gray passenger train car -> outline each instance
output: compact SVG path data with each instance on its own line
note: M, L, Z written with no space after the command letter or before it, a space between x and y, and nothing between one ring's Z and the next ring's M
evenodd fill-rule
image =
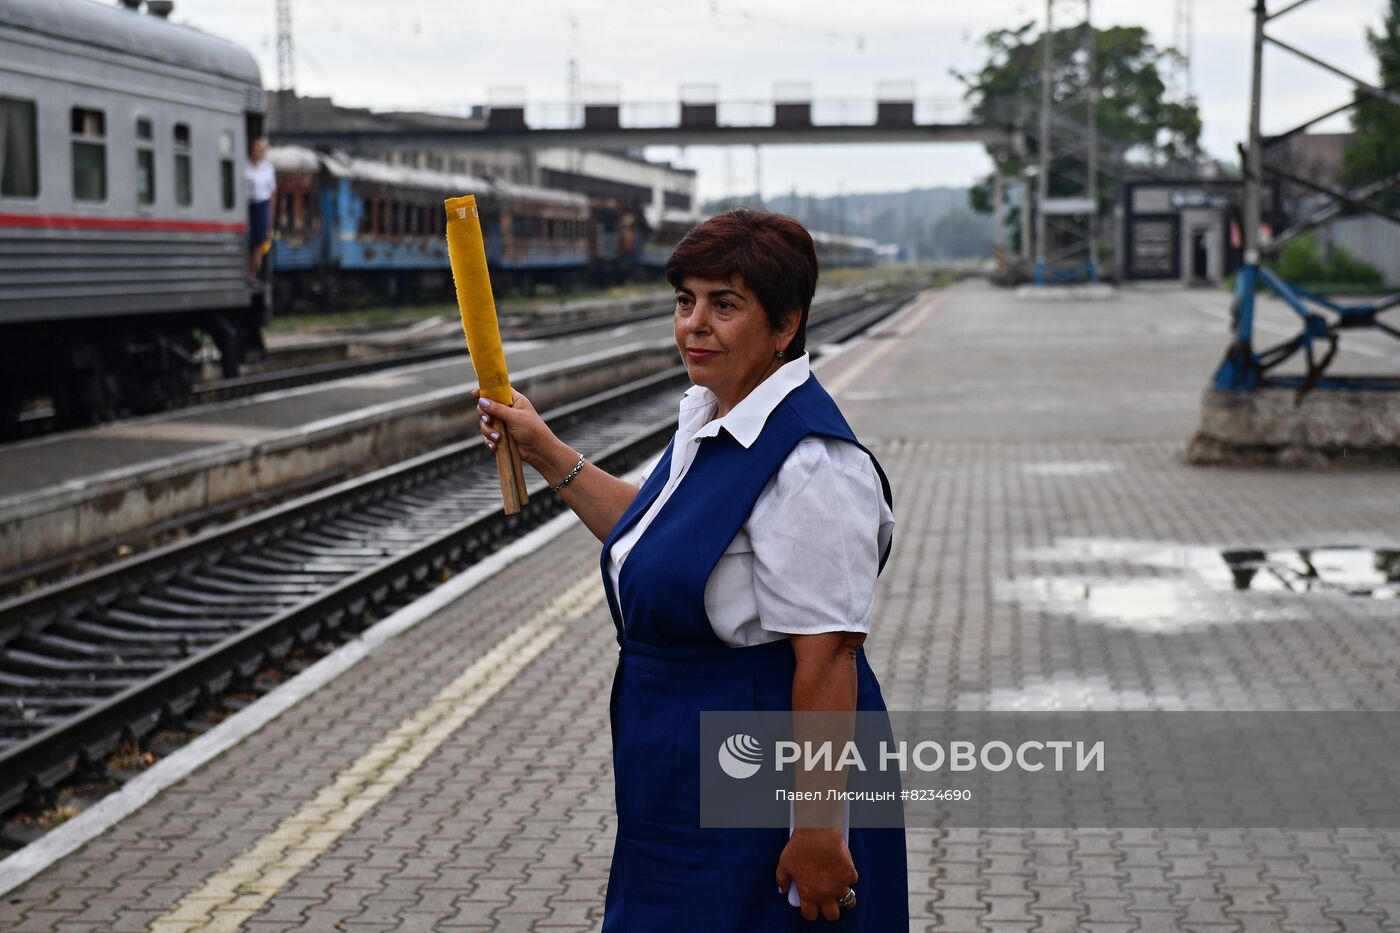
M128 410L151 410L188 391L200 331L212 336L232 370L246 351L260 346L265 289L248 279L245 173L248 139L262 133L263 92L258 68L250 53L229 42L168 21L169 3L104 4L93 0L3 0L0 4L0 434L11 433L27 418L50 417L76 422Z

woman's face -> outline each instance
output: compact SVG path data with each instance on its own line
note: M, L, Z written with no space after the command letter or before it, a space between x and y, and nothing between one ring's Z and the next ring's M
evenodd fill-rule
M710 389L719 401L717 416L723 416L786 360L776 359L776 352L786 347L794 335L801 314L797 310L785 315L783 330L774 330L769 323L767 313L751 290L740 280L709 280L691 276L685 278L677 289L674 322L676 342L693 383Z

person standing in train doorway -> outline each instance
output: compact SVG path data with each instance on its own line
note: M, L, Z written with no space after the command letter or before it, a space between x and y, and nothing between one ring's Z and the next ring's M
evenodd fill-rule
M251 142L246 173L249 208L249 276L251 280L257 281L270 240L272 215L272 202L276 189L275 171L268 155L268 141L260 137Z
M510 408L476 397L487 445L494 449L503 422L521 451L601 542L601 579L621 650L610 703L618 826L604 907L603 933L780 933L814 929L890 933L909 929L906 845L903 827L850 827L848 840L837 821L758 830L701 827L699 810L699 716L704 710L885 711L880 686L864 652L877 578L890 553L894 520L889 482L809 367L805 330L819 270L812 237L785 215L741 209L715 215L686 234L666 264L666 276L675 289L674 336L692 385L679 401L679 428L639 488L598 468L558 438L519 392Z

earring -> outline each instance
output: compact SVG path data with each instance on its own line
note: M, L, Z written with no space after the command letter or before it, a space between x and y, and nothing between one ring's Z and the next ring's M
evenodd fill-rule
M777 358L782 358L786 355L784 350L779 350L776 354Z

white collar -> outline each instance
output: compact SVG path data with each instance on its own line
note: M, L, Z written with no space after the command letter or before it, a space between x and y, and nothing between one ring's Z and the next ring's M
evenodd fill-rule
M693 429L692 438L697 442L702 438L716 436L722 427L746 448L750 447L760 434L769 416L788 394L806 382L810 374L809 355L805 350L802 355L780 367L749 393L724 416L716 419L711 416L717 406L717 399L711 390L702 386L692 386L685 394L680 403L680 425L683 430Z

